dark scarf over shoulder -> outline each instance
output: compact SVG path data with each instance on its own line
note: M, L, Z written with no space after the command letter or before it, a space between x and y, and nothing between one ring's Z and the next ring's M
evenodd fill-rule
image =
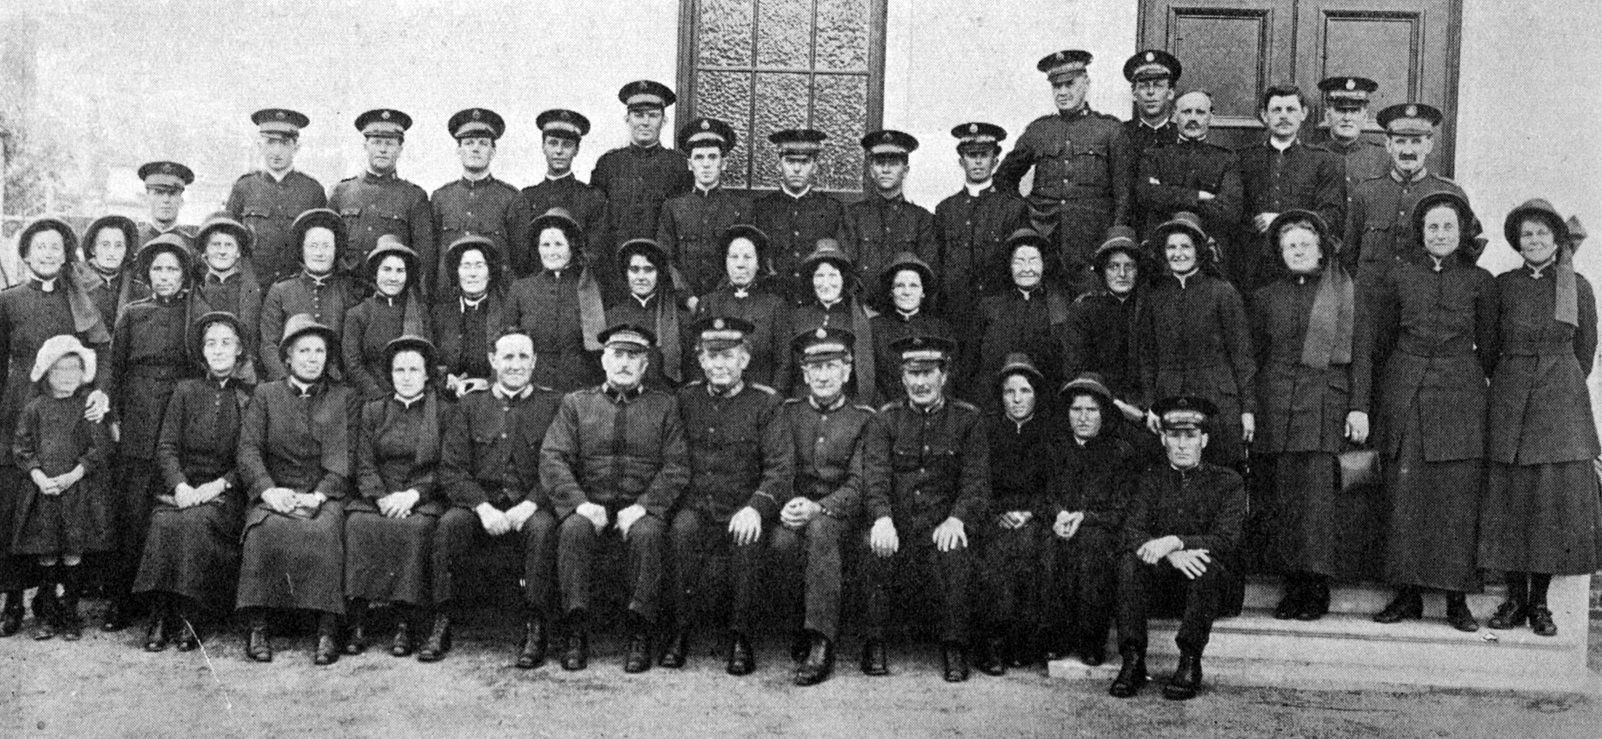
M1338 261L1330 260L1322 271L1312 306L1302 349L1302 364L1313 368L1324 369L1332 365L1342 365L1351 363L1355 302L1354 280Z

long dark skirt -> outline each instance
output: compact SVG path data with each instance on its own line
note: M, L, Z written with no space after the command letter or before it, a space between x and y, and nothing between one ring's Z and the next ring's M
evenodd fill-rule
M1491 464L1480 522L1479 565L1485 570L1524 571L1561 575L1594 573L1602 564L1602 509L1597 473L1591 461L1530 465Z
M344 518L342 502L330 500L324 503L315 518L307 519L272 512L260 506L248 511L243 537L242 558L236 604L238 608L294 608L344 614Z
M437 523L437 517L417 512L405 518L388 518L375 511L356 510L346 515L346 552L345 567L346 593L348 597L385 602L399 602L417 606L428 606L431 602L433 542Z
M29 479L23 483L34 490L24 496L18 518L16 534L12 542L12 555L40 555L81 554L108 551L116 547L115 528L105 489L95 475L91 474L59 495L52 496L41 494Z
M1339 491L1339 463L1336 455L1324 451L1276 454L1269 460L1274 490L1265 520L1269 543L1268 564L1272 570L1283 573L1298 572L1314 573L1340 580L1353 581L1373 578L1379 575L1378 556L1382 532L1373 488L1359 488L1344 492Z
M1477 533L1485 470L1481 459L1433 462L1425 461L1422 439L1425 432L1416 406L1407 414L1397 456L1384 460L1387 497L1384 579L1391 584L1475 593L1481 588L1477 564Z
M193 601L211 613L225 612L232 606L235 578L239 571L240 552L239 537L242 513L239 505L221 496L209 503L182 509L159 503L151 514L146 542L134 586L135 593L158 592L177 594Z
M0 467L0 591L20 590L32 586L35 574L27 557L11 555L10 545L16 530L18 510L25 491L21 486L33 484L13 466Z

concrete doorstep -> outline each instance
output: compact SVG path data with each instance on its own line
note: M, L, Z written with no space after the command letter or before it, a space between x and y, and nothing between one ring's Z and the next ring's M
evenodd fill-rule
M1483 626L1503 598L1500 586L1469 598L1469 606L1482 625L1477 633L1458 632L1444 622L1444 598L1438 594L1425 594L1425 619L1388 625L1373 622L1371 616L1387 604L1393 592L1384 586L1365 584L1332 586L1331 613L1316 621L1277 620L1271 615L1281 593L1277 581L1248 582L1243 614L1217 621L1202 661L1206 679L1228 684L1321 690L1390 692L1447 689L1602 695L1602 677L1587 668L1589 576L1554 577L1547 597L1559 632L1553 637L1538 637L1527 627L1496 631ZM1177 658L1176 620L1153 621L1147 662L1154 681L1165 680ZM1107 664L1092 669L1073 657L1052 662L1048 671L1053 678L1112 681L1120 665L1115 647Z

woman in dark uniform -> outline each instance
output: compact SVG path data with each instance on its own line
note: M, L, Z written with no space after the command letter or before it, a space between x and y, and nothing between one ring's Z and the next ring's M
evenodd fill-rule
M726 277L712 292L700 297L696 307L697 317L716 316L740 318L755 326L755 330L745 338L752 358L743 375L746 380L785 391L790 384L789 367L789 302L777 290L768 252L769 239L761 230L749 225L734 225L725 230L719 240Z
M1268 456L1257 471L1272 478L1272 502L1265 518L1270 569L1285 573L1285 593L1274 614L1281 619L1316 620L1328 612L1330 578L1350 580L1371 574L1352 568L1352 544L1365 541L1365 534L1342 514L1337 457L1346 439L1361 444L1368 434L1367 395L1371 372L1368 357L1353 351L1356 302L1354 281L1337 259L1330 231L1318 214L1304 210L1288 210L1275 219L1267 233L1271 253L1264 258L1277 257L1282 268L1279 278L1256 292L1251 305L1253 344L1257 351L1258 424L1253 450Z
M605 312L597 279L585 258L585 241L581 228L565 209L554 208L534 219L532 227L539 257L540 270L512 284L508 302L508 322L526 332L533 341L536 359L532 383L565 392L598 385L604 380L599 364L600 345L596 337L605 327Z
M282 364L278 341L290 316L303 313L334 331L336 338L341 336L346 312L358 302L360 292L352 276L335 270L349 246L344 220L332 210L320 208L306 211L297 216L293 224L294 243L300 245L300 271L273 284L268 290L262 304L258 335L260 342L258 353L266 380L282 380L288 372ZM329 375L338 380L339 355L328 356Z
M419 336L401 336L390 342L385 350L391 369L391 395L364 403L357 447L357 494L346 507L346 587L350 625L344 648L345 654L360 654L366 647L365 612L371 601L389 602L395 607L397 625L389 653L402 658L414 650L414 626L425 629L432 620L425 610L433 604L431 594L434 539L437 520L450 506L435 481L439 461L442 405L432 388L430 374L437 361L433 344Z
M134 592L150 598L151 616L144 649L161 652L175 636L179 652L199 647L201 622L225 615L230 609L239 562L239 534L245 495L235 463L241 421L252 387L238 377L251 357L244 340L245 324L230 312L208 312L196 321L190 334L194 352L207 376L179 382L164 412L155 456L162 482L156 494Z
M1061 292L1057 286L1055 248L1048 239L1029 229L1019 229L1010 236L1007 243L1008 263L1012 282L1010 288L980 300L973 373L968 376L975 378L968 394L975 403L988 410L997 410L998 397L979 378L994 377L1010 353L1023 352L1033 358L1042 373L1044 387L1057 388L1063 384L1065 329L1071 296Z
M1494 277L1476 265L1480 227L1465 199L1449 192L1421 198L1412 215L1415 242L1376 279L1362 342L1375 347L1374 363L1384 368L1379 377L1376 429L1385 475L1389 511L1384 544L1384 580L1400 587L1397 595L1374 619L1384 624L1423 617L1421 592L1425 587L1446 591L1448 623L1462 632L1479 628L1466 603L1466 593L1479 590L1476 537L1483 486L1487 386L1497 355L1498 305Z
M106 585L111 602L102 618L101 628L106 631L122 630L137 611L130 597L140 562L154 498L161 490L155 455L163 414L179 382L199 374L190 352L187 331L195 318L207 311L195 307L197 301L190 288L194 273L187 245L177 234L164 234L149 241L138 253L135 274L142 275L152 290L151 296L129 304L118 318L113 335L107 385L120 430L112 493L116 514L118 553Z
M1492 629L1510 629L1528 622L1535 634L1552 637L1558 631L1545 597L1552 575L1585 575L1595 572L1602 561L1602 509L1593 462L1600 450L1586 382L1597 346L1597 313L1592 285L1574 271L1573 254L1583 235L1576 220L1564 221L1546 200L1531 200L1510 212L1504 224L1504 236L1523 258L1525 264L1498 276L1500 359L1491 380L1488 453L1491 465L1479 527L1479 567L1506 573L1508 596L1488 622Z
M1167 267L1166 274L1155 279L1143 296L1142 313L1137 319L1137 348L1141 372L1142 406L1148 408L1157 399L1181 395L1196 395L1210 400L1219 408L1205 453L1209 462L1230 466L1239 464L1245 457L1245 445L1251 442L1255 426L1254 359L1252 355L1249 326L1241 295L1215 272L1213 243L1194 214L1179 212L1148 235L1148 245ZM1147 412L1147 427L1154 433L1160 432L1157 415Z
M251 505L245 517L237 606L248 614L250 628L246 654L255 661L270 661L273 654L266 627L269 609L302 609L318 612L318 640L313 663L327 666L339 657L338 620L344 612L344 506L353 476L351 444L359 437L360 397L351 389L327 378L328 358L338 353L335 332L304 313L289 318L278 343L287 378L256 386L242 422L237 462Z
M654 331L659 341L652 350L645 380L647 386L670 391L698 374L699 366L695 359L694 340L690 330L691 314L680 303L681 296L676 289L667 255L654 240L641 238L628 241L618 248L617 267L629 293L606 310L606 324L611 327L625 322Z
M69 224L54 218L42 218L27 225L17 238L19 257L28 277L24 282L0 292L0 374L5 382L0 398L0 438L11 440L22 408L35 389L29 375L40 347L52 336L72 334L97 354L105 350L111 339L95 305L72 276L71 268L77 253L77 239ZM0 552L0 590L7 600L0 612L0 637L15 634L20 628L23 616L22 592L32 579L31 568L24 562ZM10 443L0 443L0 531L12 532L19 501L33 483L17 468ZM98 422L109 409L109 398L103 390L93 391L89 398L89 420ZM51 598L41 589L35 603L36 617L47 616ZM106 371L97 375L97 386L104 388Z
M872 325L874 313L858 298L860 287L854 278L855 264L833 238L821 239L801 264L801 274L811 279L812 295L792 309L790 316L792 338L804 332L809 333L821 327L843 328L853 333L856 340L851 352L856 362L845 392L854 399L854 403L875 407L882 401L877 392L877 376ZM809 390L802 377L799 354L793 354L787 361L792 387L776 387L781 393L794 397L805 397Z
M347 382L367 401L388 397L393 391L385 363L388 343L403 335L427 338L430 334L426 323L427 311L418 286L422 271L417 253L389 234L380 237L374 249L366 257L367 281L375 286L374 293L346 313L341 346Z
M876 387L877 397L884 401L901 397L905 392L902 385L900 354L891 348L895 341L912 336L935 336L955 340L955 336L949 323L928 310L929 296L927 291L936 284L932 270L928 264L911 252L900 252L880 275L881 293L889 297L891 311L872 317L870 324L875 351ZM949 384L954 388L963 387L963 380L954 372ZM954 369L963 367L963 363L959 360L954 363Z
M79 284L101 314L102 321L108 328L114 325L117 316L125 305L148 294L148 289L133 273L132 267L138 242L138 227L132 220L124 216L112 215L95 219L84 232L81 243L85 260L74 264L74 272Z
M466 236L452 242L443 259L444 275L455 278L456 282L452 296L433 305L430 322L438 343L438 371L444 379L444 398L452 401L470 392L488 390L493 376L488 359L495 340L509 324L509 312L503 286L504 272L500 251L486 237Z
M263 291L251 261L253 233L242 224L223 213L212 214L203 224L197 236L199 259L195 289L210 311L233 313L244 327L239 337L247 354L234 375L240 380L254 385L257 375L260 319Z

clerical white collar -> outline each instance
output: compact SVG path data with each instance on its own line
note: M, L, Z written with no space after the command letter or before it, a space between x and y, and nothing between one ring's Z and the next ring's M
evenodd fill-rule
M980 183L965 182L965 188L969 196L974 197L978 197L985 191L990 189L993 185L993 177Z

